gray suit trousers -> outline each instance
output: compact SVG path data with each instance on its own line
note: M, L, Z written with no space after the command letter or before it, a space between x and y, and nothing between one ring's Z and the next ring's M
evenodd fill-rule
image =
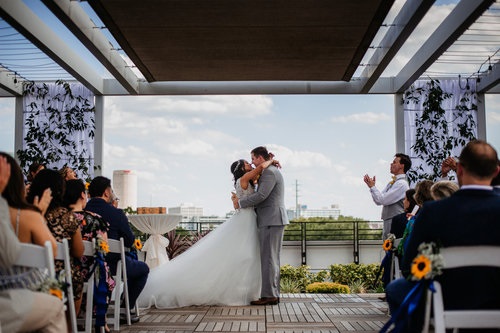
M280 253L282 245L285 226L283 225L277 225L275 226L267 226L259 227L258 232L259 232L260 248L261 266L262 282L261 297L279 297L280 293Z

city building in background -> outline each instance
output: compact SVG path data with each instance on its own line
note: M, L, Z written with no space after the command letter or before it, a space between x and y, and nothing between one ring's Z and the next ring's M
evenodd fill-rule
M340 209L338 204L333 204L329 207L325 207L317 209L317 208L310 209L307 205L297 205L298 209L287 209L288 218L291 220L298 218L306 218L319 217L333 219L337 219L340 215Z
M129 207L135 210L137 207L137 176L134 170L114 170L113 173L112 185L115 195L119 198L118 207L123 209Z

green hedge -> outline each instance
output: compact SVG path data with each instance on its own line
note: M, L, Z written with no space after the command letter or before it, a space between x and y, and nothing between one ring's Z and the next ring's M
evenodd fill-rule
M369 288L378 288L381 284L380 276L376 281L376 276L380 266L379 264L356 264L352 263L350 264L334 264L329 267L331 280L338 283L346 285L351 285L361 281Z
M350 293L350 289L347 285L343 285L338 283L330 282L314 282L316 283L309 284L306 288L306 292L309 293L342 293L346 294Z

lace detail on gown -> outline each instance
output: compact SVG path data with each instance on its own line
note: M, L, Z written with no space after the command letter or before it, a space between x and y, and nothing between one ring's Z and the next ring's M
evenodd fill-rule
M243 189L240 182L241 179L240 179L236 182L235 187L236 193L238 197L239 198L243 198L255 192L255 189L249 183L247 189ZM251 209L253 209L252 207Z
M261 280L260 255L255 211L251 208L239 209L231 218L204 237L179 256L166 263L151 270L146 285L138 299L140 307L172 308L196 305L228 305L233 306L248 305L251 301L260 298ZM239 197L250 195L255 190L250 186L244 191L238 181L236 185L236 192Z

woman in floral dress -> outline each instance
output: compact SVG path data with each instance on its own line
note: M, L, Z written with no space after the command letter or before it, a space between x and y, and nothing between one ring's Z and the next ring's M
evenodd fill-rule
M39 172L35 177L31 186L27 197L27 201L33 203L36 197L41 197L46 189L50 187L52 194L52 200L49 205L45 214L47 225L52 234L59 243L65 238L68 240L70 251L70 258L75 309L78 314L82 299L83 283L82 264L80 260L84 252L84 248L79 223L73 213L63 206L63 196L65 188L65 182L57 170L45 169ZM64 269L64 262L61 260L55 260L56 273L59 274Z
M108 267L104 259L108 251L107 246L107 233L109 226L100 216L92 212L84 210L87 200L87 196L85 190L85 186L81 180L76 179L66 181L66 189L64 197L64 206L68 208L74 215L80 226L83 240L91 241L95 239L96 249L96 254L92 257L83 256L81 260L82 266L82 272L84 276L84 281L88 281L95 268L96 274L100 274L100 267L104 267L104 276L106 288L106 295L94 295L94 299L97 297L105 297L106 301L103 309L96 309L97 314L106 312L112 291L115 286L115 281L113 280ZM99 258L96 264L96 258Z

